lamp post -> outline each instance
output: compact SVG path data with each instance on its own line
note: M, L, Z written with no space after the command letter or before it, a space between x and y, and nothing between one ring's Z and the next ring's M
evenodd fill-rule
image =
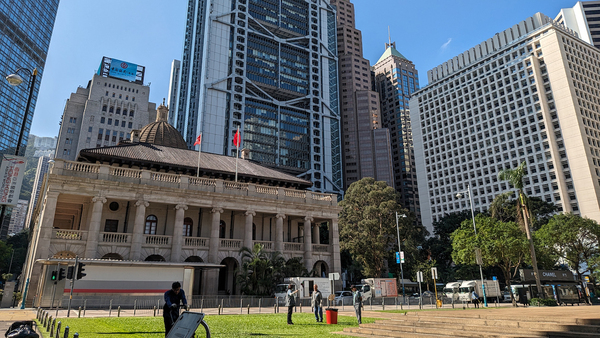
M467 190L465 191L458 192L456 195L457 198L462 198L463 193L467 193L469 196L469 201L472 217L472 221L476 238L478 237L476 227L474 212L472 196L472 193L470 188L470 184L467 185ZM486 294L483 276L482 270L482 266L483 265L478 262L477 262L479 266L483 295L484 302L484 306L487 307L487 303Z
M398 212L396 212L396 220L397 230L398 242L399 248L398 255L401 255L401 243L399 231L399 217L405 218L408 217L404 214L398 214ZM402 257L398 257L400 258L401 276L402 291L403 299L403 304L405 301L405 290L403 274L403 268Z

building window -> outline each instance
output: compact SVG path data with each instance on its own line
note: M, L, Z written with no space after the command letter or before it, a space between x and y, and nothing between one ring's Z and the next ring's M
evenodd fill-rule
M66 137L65 144L71 144L72 143L71 139L67 138Z
M154 215L149 215L146 219L144 234L156 235L157 221L157 217Z
M128 98L128 94L126 97L126 100L128 100L129 96Z
M256 226L253 222L252 231L252 239L255 240L256 240Z
M113 91L112 96L113 97L115 97L115 93Z
M91 127L88 127L88 132L90 132L90 134L93 130L93 127L89 126Z
M114 107L111 106L109 109L109 113L113 113L114 111Z
M105 224L104 232L117 232L118 230L118 220L116 220L106 219Z
M132 97L132 101L135 101L135 97Z
M94 116L92 116L94 115L90 116L90 122L93 122L94 120Z
M106 90L105 96L108 96L109 94L108 90L107 92Z
M109 118L107 123L108 125L112 125L112 118Z
M105 117L101 117L100 123L104 124L106 120Z
M70 155L70 149L64 149L63 151L63 155Z
M191 237L192 235L193 224L193 220L191 218L187 217L185 219L184 217L183 228L183 236L187 237Z
M225 238L226 234L226 224L225 222L221 220L219 226L219 238Z
M107 110L107 105L103 105L102 110L104 112L108 111Z
M76 133L75 132L75 129L73 128L68 128L67 133L72 134Z
M121 121L121 127L123 127L123 129L126 125L126 121L122 120L124 121Z
M121 108L117 108L116 110L116 114L120 114L121 112Z
M120 132L119 139L119 141L122 141L124 138L124 132Z
M132 109L129 113L129 116L132 117L134 116L134 112Z
M102 140L103 134L103 130L101 127L98 132L98 140Z
M123 111L123 115L126 116L127 116L127 109L124 109Z
M128 124L128 128L131 129L132 127L132 122L129 122Z
M70 123L76 123L77 118L73 117L70 117L69 120Z

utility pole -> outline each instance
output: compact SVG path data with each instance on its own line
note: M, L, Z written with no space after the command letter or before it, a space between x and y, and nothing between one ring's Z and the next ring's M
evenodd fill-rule
M69 299L68 304L68 308L67 317L70 317L71 304L72 300L73 291L76 278L77 274L78 264L78 256L76 256L75 263L74 272L71 281L71 286Z

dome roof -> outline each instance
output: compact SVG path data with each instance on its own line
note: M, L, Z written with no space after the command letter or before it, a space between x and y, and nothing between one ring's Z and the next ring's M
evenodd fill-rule
M162 103L157 109L157 116L156 121L145 126L140 130L139 142L152 144L181 149L188 149L187 145L180 133L171 125L167 122L168 108Z

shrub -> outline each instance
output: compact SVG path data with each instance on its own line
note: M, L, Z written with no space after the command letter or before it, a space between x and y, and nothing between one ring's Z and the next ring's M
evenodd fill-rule
M532 298L529 303L529 305L534 306L557 306L557 303L555 299L551 298Z

